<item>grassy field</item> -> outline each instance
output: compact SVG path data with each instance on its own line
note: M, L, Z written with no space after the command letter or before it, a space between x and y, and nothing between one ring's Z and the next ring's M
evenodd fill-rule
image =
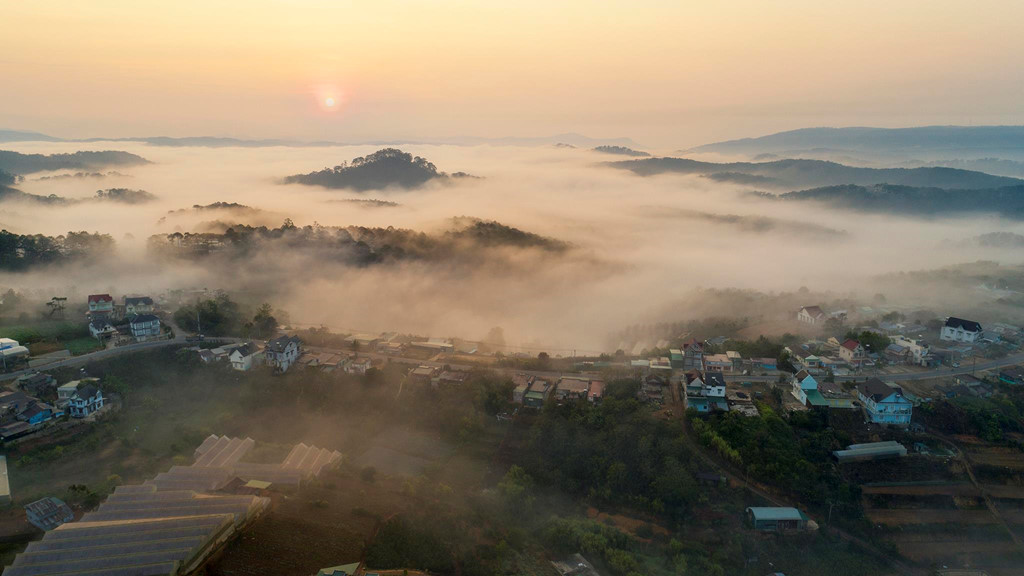
M33 355L39 355L64 349L69 349L74 356L86 353L102 348L101 344L91 336L85 322L75 322L64 320L46 320L33 323L25 323L0 326L0 336L11 338L28 347Z

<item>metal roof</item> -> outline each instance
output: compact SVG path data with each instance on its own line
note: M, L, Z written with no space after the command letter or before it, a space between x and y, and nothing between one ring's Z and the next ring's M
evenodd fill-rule
M807 517L799 510L795 508L783 507L748 507L747 512L751 514L755 520L807 520Z

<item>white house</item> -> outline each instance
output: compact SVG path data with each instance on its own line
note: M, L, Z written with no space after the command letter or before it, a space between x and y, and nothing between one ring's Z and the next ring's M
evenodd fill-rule
M857 386L858 399L863 403L870 421L875 423L905 426L910 424L913 406L910 400L904 397L902 389L897 386L891 386L875 377Z
M130 330L133 336L139 341L143 341L152 340L160 337L161 333L161 327L159 318L151 314L140 314L133 317L129 323Z
M228 358L233 369L241 371L247 371L260 364L262 355L260 349L254 344L250 342L237 347L229 354Z
M797 315L797 320L805 324L814 325L823 324L827 317L819 306L804 306L799 311Z
M372 362L370 358L363 357L363 358L356 359L346 365L344 369L345 372L351 374L365 374L372 366Z
M125 315L145 314L149 314L153 313L155 308L153 299L147 296L133 297L125 296L123 299L125 311Z
M910 353L912 363L916 365L926 365L929 352L929 346L924 342L908 338L901 335L895 337L893 340L894 343L908 349Z
M89 331L92 336L102 341L105 338L116 334L117 330L113 326L103 315L99 315L91 320L89 324Z
M101 391L94 381L85 381L83 380L68 400L67 409L68 413L73 417L78 418L83 418L95 412L104 406L104 399Z
M101 314L109 314L113 312L114 299L108 294L97 294L88 296L88 307L90 315Z
M299 357L301 352L301 342L297 337L284 335L268 341L264 350L264 355L266 363L282 372L287 371L289 367L293 365Z
M953 317L949 317L941 330L940 335L941 340L960 342L975 342L981 335L983 331L981 325L977 322Z

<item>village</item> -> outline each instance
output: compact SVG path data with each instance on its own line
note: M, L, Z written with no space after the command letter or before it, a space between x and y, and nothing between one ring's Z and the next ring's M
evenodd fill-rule
M89 295L83 320L99 348L76 357L66 351L37 356L13 338L0 340L10 383L0 394L0 439L5 447L91 425L122 408L118 390L105 391L105 381L80 368L74 378L61 383L49 372L96 354L125 354L172 345L199 365L244 374L343 376L372 381L379 372L401 373L396 396L425 391L461 390L480 372L495 373L510 383L504 407L494 415L497 424L514 426L553 406L603 403L609 383L636 382L634 398L663 420L688 418L710 461L702 481L742 486L756 494L738 520L751 531L779 534L815 531L832 520L820 518L820 512L730 471L731 456L701 419L729 413L753 419L778 409L785 415L812 414L848 431L849 443L832 451L833 464L878 503L888 495L913 490L975 494L979 502L997 493L1003 502L1016 502L1024 493L973 480L974 493L943 476L921 477L916 463L905 477L891 462L899 460L969 458L945 432L934 430L934 416L918 418L918 412L941 400L1000 398L1003 388L1024 385L1021 329L1007 324L989 325L954 317L942 318L938 326L884 322L778 347L778 355L744 358L742 342L723 337L667 339L631 354L619 352L598 357L566 357L485 351L487 345L454 339L403 335L394 332L335 334L283 327L267 340L182 333L169 312L148 296L124 296L118 305L110 294ZM169 562L191 570L205 563L210 543L225 542L262 515L274 490L293 489L343 462L340 452L298 444L279 464L248 464L243 458L256 444L252 439L212 435L196 449L192 466L177 465L139 485L118 486L95 511L74 510L56 494L23 504L25 521L46 533L41 545L74 526L82 539L115 532L109 521L150 522L156 531L185 530L196 534L198 546L161 555L161 574ZM56 552L19 556L9 574L50 574L31 566L49 563L63 571L72 566L126 567L162 544L167 534L138 542L138 558L118 553L77 564ZM211 510L230 512L231 522L199 525L163 511L168 504L206 516L194 499L201 493L215 495L200 502ZM794 311L794 321L827 335L830 320L846 322L846 311L827 313L815 305ZM579 553L551 561L560 575L601 574L589 559ZM882 525L907 523L887 506L868 505L868 516ZM1006 525L1015 543L1020 518L992 503L993 521ZM354 576L370 573L361 561L322 570L320 574ZM10 490L8 462L1 456L0 500L9 504L19 500ZM893 472L862 482L863 466L883 461ZM972 448L985 455L989 449L980 444ZM914 558L914 544L903 553Z

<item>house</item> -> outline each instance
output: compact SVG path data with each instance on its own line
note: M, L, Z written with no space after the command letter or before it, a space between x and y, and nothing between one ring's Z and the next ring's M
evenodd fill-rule
M257 345L251 342L248 342L234 348L228 355L228 359L233 369L240 371L248 371L262 363L262 352Z
M91 335L101 341L117 333L117 331L105 316L100 315L92 318L89 323L89 330Z
M1012 366L1002 369L999 373L999 380L1005 383L1013 385L1019 385L1024 384L1024 367L1020 366Z
M590 379L583 377L567 376L561 378L558 382L554 394L556 399L559 400L583 399L588 398L590 383Z
M52 530L68 522L74 521L74 512L62 501L54 497L46 497L24 506L28 521L33 525L44 531Z
M800 308L797 314L797 321L810 325L816 325L823 324L826 319L826 315L819 306L805 306Z
M103 407L104 403L102 392L98 386L93 382L82 382L68 400L67 409L68 413L73 417L78 418L84 418L94 413Z
M743 359L741 354L737 351L727 351L726 355L732 364L732 371L737 371L742 370L743 363Z
M450 353L454 352L454 344L447 340L438 338L431 338L426 341L412 342L411 341L410 346L415 348L434 352L435 353Z
M660 371L664 373L670 372L672 369L670 359L669 357L657 357L649 359L649 369L653 371Z
M530 385L529 389L524 395L523 402L524 406L535 407L542 407L548 396L552 387L549 381L535 378Z
M726 383L724 377L721 373L709 372L705 372L703 376L704 388L704 395L710 398L724 399L726 396Z
M400 356L404 351L405 345L399 342L388 341L390 342L379 342L377 345L377 353L392 356Z
M267 342L264 351L264 358L267 365L272 367L281 372L286 372L295 362L298 358L301 352L301 342L298 337L285 335L282 335Z
M883 353L886 360L892 364L906 364L911 362L912 358L910 349L897 343L892 343L886 347Z
M96 294L88 296L88 312L90 316L103 315L108 315L113 312L114 302L113 298L108 294Z
M16 383L18 388L33 396L44 396L56 390L56 379L48 374L36 371L22 375L16 379Z
M124 296L123 301L126 316L145 314L152 314L155 310L154 302L152 298L147 296L132 297Z
M863 404L870 421L875 423L905 426L910 424L913 406L911 401L904 396L902 389L897 386L887 384L876 378L872 378L867 381L858 385L857 390L858 398Z
M685 368L685 357L683 351L680 349L670 349L670 364L673 369L681 369Z
M687 369L704 370L703 362L704 345L695 339L692 339L684 344L682 349L683 353L683 368Z
M839 383L825 381L818 384L818 390L825 404L831 409L854 409L853 398Z
M818 383L812 375L806 370L801 370L794 376L791 394L803 405L810 405L809 396L816 396L815 400L821 399L818 390Z
M371 359L366 357L354 359L345 365L344 370L346 373L351 374L365 375L373 366Z
M437 386L461 386L469 379L470 373L461 371L443 370L437 378Z
M823 364L821 358L814 354L800 349L791 352L791 360L794 365L811 373L818 373L822 370Z
M661 376L655 375L650 375L641 379L641 386L637 393L639 399L650 402L654 402L660 404L664 402L665 391L667 384L667 380Z
M713 354L704 356L704 368L706 371L719 372L731 372L733 365L732 359L726 354Z
M865 350L861 344L857 340L851 339L847 339L840 345L839 352L840 357L849 364L858 364L866 355Z
M83 377L82 379L78 380L70 381L62 385L57 388L57 406L62 407L66 406L77 391L79 387L85 384L91 384L95 385L99 382L98 378Z
M0 389L0 424L5 424L15 421L20 413L24 411L31 402L36 400L21 391L13 391L4 389Z
M533 376L522 373L516 373L511 380L514 387L513 392L513 402L520 404L524 402L524 397L530 386L533 380Z
M409 372L408 378L411 384L422 386L431 385L438 369L432 366L426 365L422 365L415 368Z
M729 411L729 407L726 397L726 386L724 378L721 372L706 372L702 374L692 370L684 375L685 389L684 395L686 408L691 409L704 413L714 410Z
M587 398L591 403L599 403L603 398L604 382L600 380L592 380L590 383L590 387Z
M953 317L949 317L940 331L940 340L974 343L984 331L978 322Z
M55 411L54 407L33 398L17 416L18 420L25 422L31 426L37 426L46 422L52 419L63 415L63 411Z
M751 368L755 370L772 371L777 370L777 360L774 358L752 358L750 361Z
M805 514L796 508L780 507L748 507L746 511L747 519L754 530L772 532L782 532L804 530L808 527L809 519Z
M157 339L161 336L161 326L159 318L152 314L137 314L129 322L130 331L133 337L138 341L142 342Z

